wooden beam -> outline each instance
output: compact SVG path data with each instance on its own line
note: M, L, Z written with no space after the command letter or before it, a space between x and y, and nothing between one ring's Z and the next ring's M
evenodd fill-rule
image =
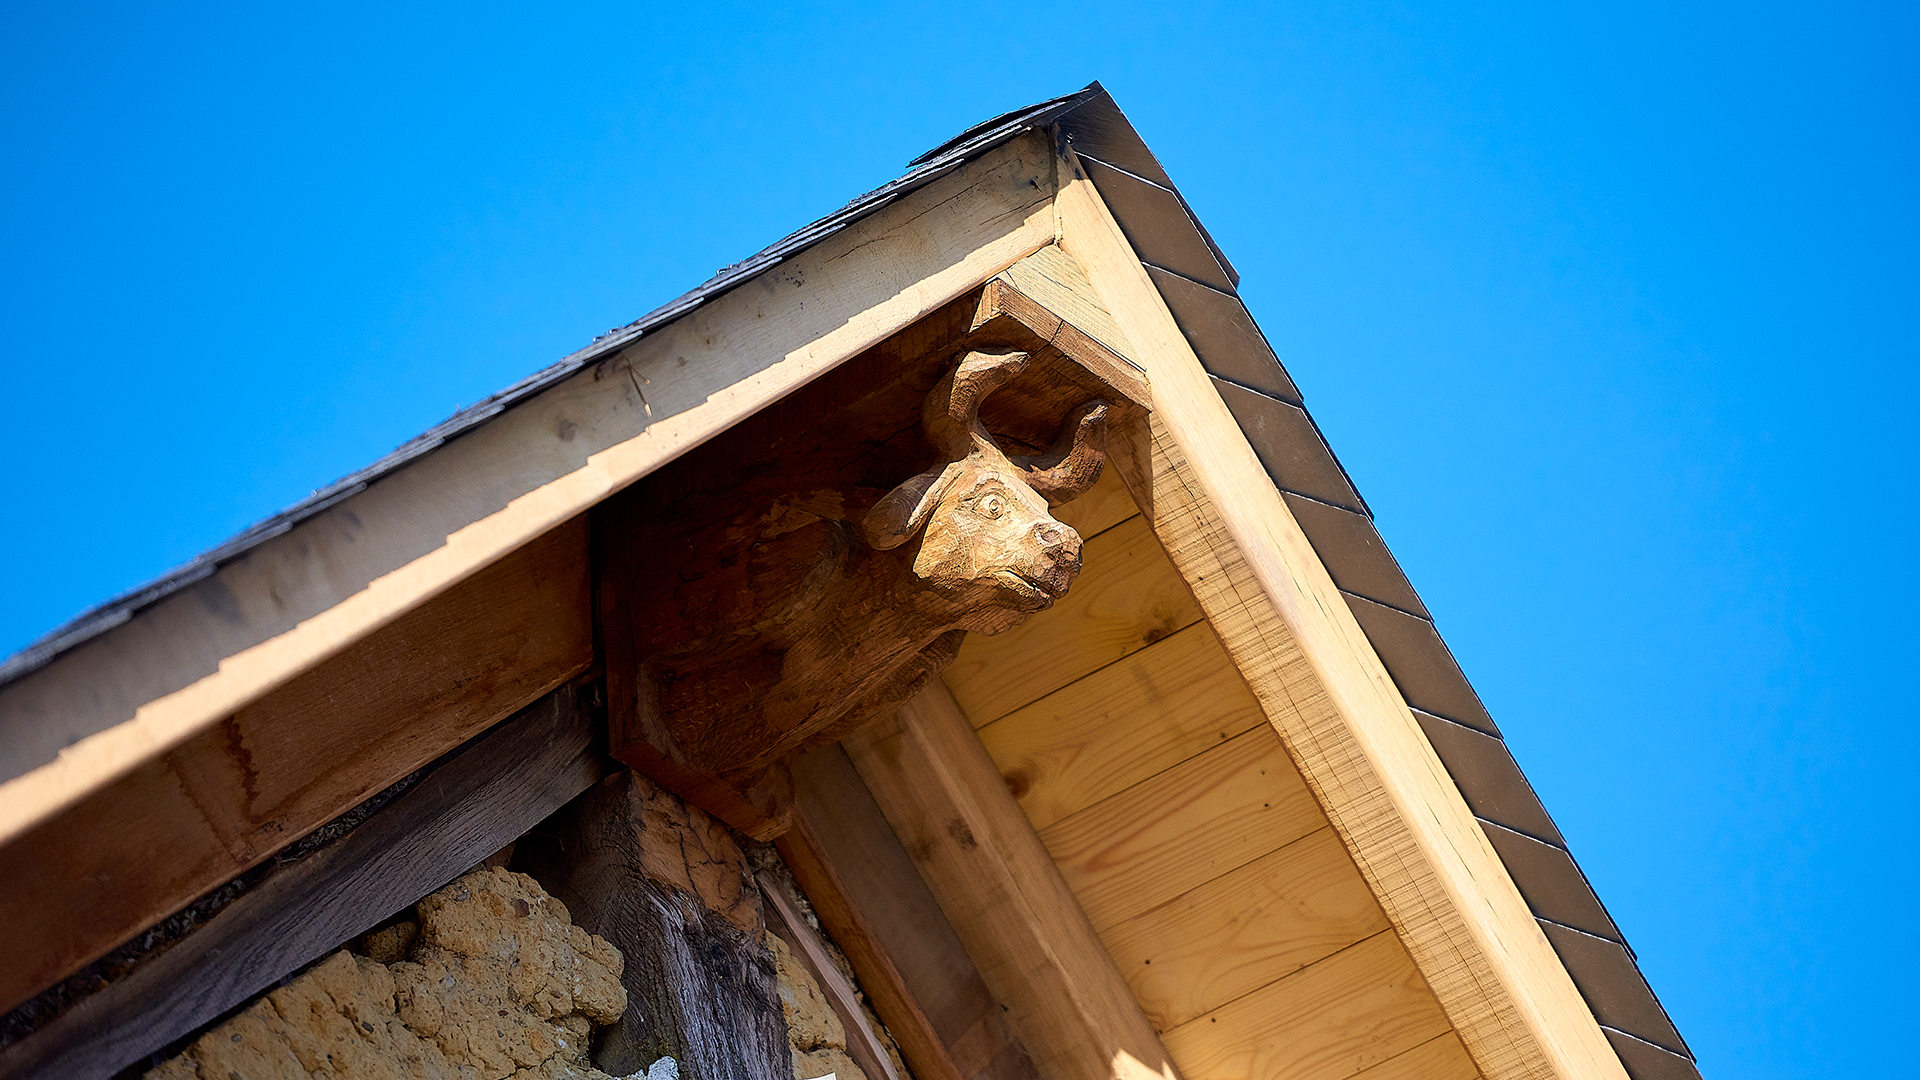
M306 673L0 847L0 878L16 884L0 893L0 921L18 932L10 963L0 965L0 1009L16 1004L581 673L593 660L585 520L577 517Z
M619 351L221 567L213 576L136 614L130 621L0 690L0 777L0 842L8 841L105 787L604 498L978 284L1052 240L1052 155L1036 132L990 151ZM33 733L56 727L51 743Z
M1009 273L987 282L972 320L975 331L1004 315L1078 363L1119 394L1143 407L1152 407L1152 399L1140 370L1089 333L1080 329L1021 290ZM1026 260L1041 259L1050 263L1069 263L1065 256L1043 259L1044 252L1057 252L1049 245Z
M1177 1069L952 696L938 683L904 707L895 719L878 722L847 740L847 752L975 963L1043 1075L1058 1080L1104 1080L1178 1076Z
M626 957L621 979L629 997L623 1017L595 1037L594 1064L618 1077L645 1071L661 1056L673 1056L684 1080L724 1080L791 1075L793 1063L775 979L773 958L761 940L760 898L742 852L721 824L638 774L626 769L608 777L516 846L515 861L567 906L576 926L607 940Z
M44 1028L0 1053L0 1080L104 1078L190 1033L455 878L568 802L599 779L603 758L592 746L595 723L573 687L555 691L462 750L335 844L272 874L178 944L69 1009Z
M1075 156L1064 147L1057 207L1062 246L1079 261L1104 308L1112 313L1154 386L1155 409L1141 438L1115 444L1135 448L1130 462L1116 455L1135 497L1342 838L1480 1068L1490 1077L1625 1077L1618 1060L1340 596Z
M800 756L795 762L796 820L794 829L776 841L779 852L828 933L846 956L875 1010L891 1032L908 1066L920 1080L1039 1080L1026 1049L1008 1027L1003 1012L841 746L835 744Z

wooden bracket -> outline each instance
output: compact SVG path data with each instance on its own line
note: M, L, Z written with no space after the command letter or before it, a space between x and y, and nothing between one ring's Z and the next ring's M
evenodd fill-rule
M923 691L951 663L966 632L999 633L1064 596L1080 566L1080 536L1050 512L1093 487L1105 462L1108 431L1134 432L1150 404L1145 377L1097 335L1119 339L1110 319L1081 294L1090 288L1071 258L1049 248L993 278L973 294L845 367L865 375L792 400L610 504L594 526L601 641L609 689L610 749L614 756L747 835L770 840L789 828L793 785L784 760L793 753L837 740ZM1056 307L1094 328L1082 330Z

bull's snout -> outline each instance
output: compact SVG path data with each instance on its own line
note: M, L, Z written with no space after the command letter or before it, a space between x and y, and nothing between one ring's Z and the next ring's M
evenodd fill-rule
M1077 555L1081 543L1079 535L1073 528L1055 520L1048 520L1034 524L1034 535L1042 548L1049 551L1068 550Z
M1082 540L1075 529L1056 520L1049 519L1035 524L1033 534L1041 553L1043 565L1053 569L1065 571L1069 575L1077 571L1080 564Z

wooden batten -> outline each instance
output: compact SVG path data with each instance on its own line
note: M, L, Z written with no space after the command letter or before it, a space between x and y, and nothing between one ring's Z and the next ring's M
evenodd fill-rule
M1004 1012L842 747L835 745L804 754L795 764L796 826L778 841L778 849L826 930L845 955L913 1073L922 1080L1039 1080L1029 1053L1007 1024Z
M1056 204L1062 246L1079 264L1153 385L1154 411L1116 458L1137 502L1370 887L1443 1010L1445 1023L1423 1037L1438 1038L1449 1021L1480 1071L1490 1077L1624 1077L1618 1060L1322 566L1288 511L1070 147L1066 148ZM1184 1035L1168 1032L1169 1046L1179 1051Z
M833 961L820 937L806 922L782 885L762 874L760 882L769 920L769 928L787 943L825 994L833 1011L846 1032L849 1055L870 1080L903 1080L861 1004L857 989Z
M0 893L0 915L30 943L0 968L0 1007L11 1007L584 671L593 662L585 518L571 521L308 672L0 847L0 872L16 885Z
M1089 288L1077 265L1056 246L1048 246L989 281L982 291L974 320L974 330L982 330L1003 317L1022 326L1038 340L1055 347L1126 398L1145 408L1151 408L1150 390L1143 371L1105 343L1119 338L1102 312L1085 300ZM1094 332L1083 329L1080 324L1092 324Z
M928 885L1043 1075L1061 1080L1141 1080L1181 1075L1088 920L946 688L937 685L902 709L898 716L857 733L846 742L849 755Z

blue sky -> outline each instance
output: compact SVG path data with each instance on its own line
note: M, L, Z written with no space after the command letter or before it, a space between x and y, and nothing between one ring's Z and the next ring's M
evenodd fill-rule
M808 6L313 6L26 4L0 6L0 269L2 653L160 572L896 174L910 157L990 114L1103 80L1242 273L1244 295L1711 1078L1910 1074L1916 948L1897 907L1914 889L1912 663L1917 341L1916 9L1874 4L1456 4Z

